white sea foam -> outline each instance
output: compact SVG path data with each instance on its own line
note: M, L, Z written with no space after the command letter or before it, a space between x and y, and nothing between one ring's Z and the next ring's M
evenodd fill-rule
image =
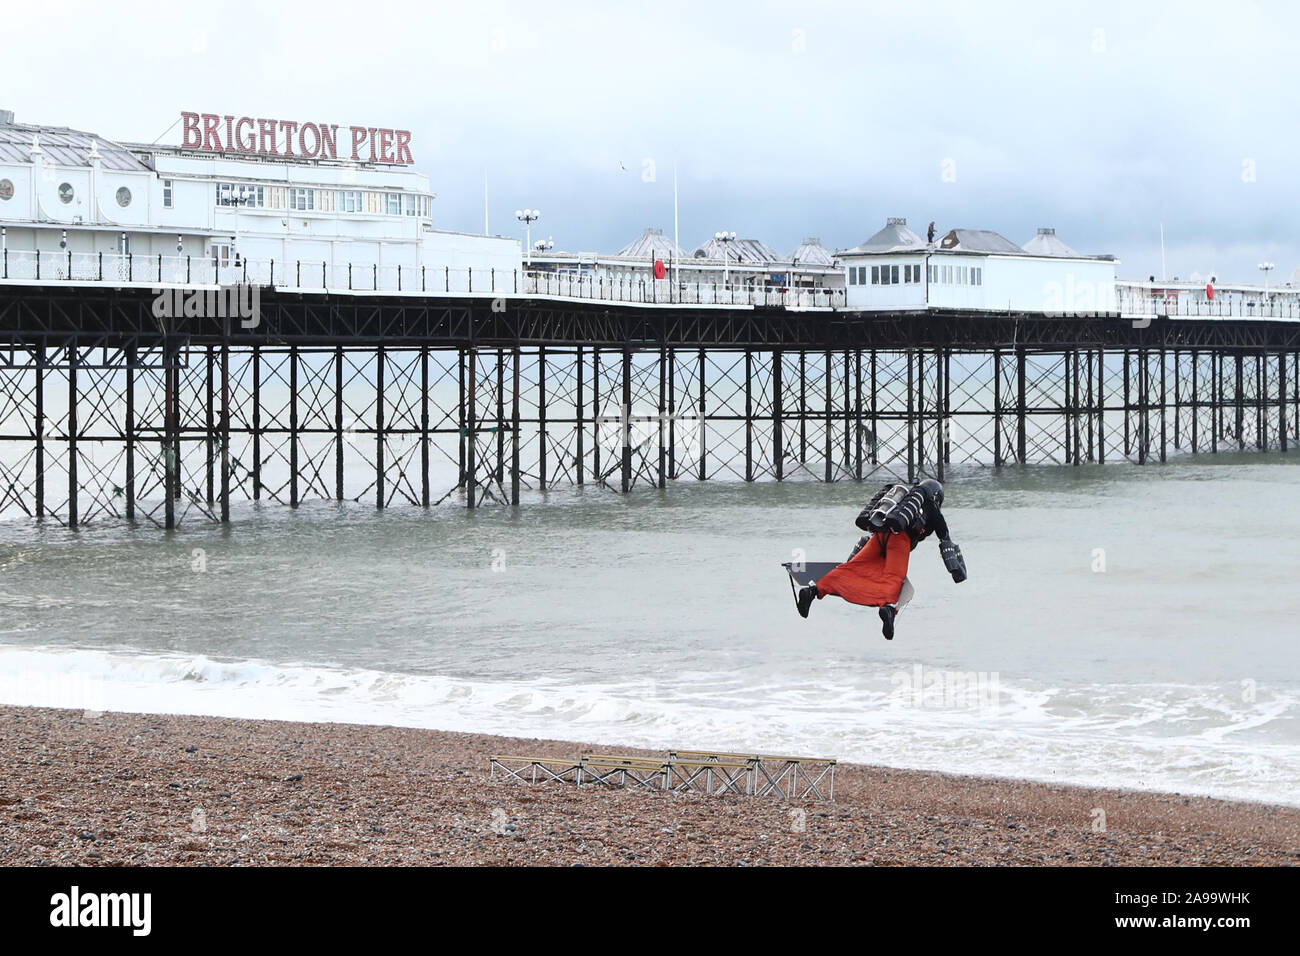
M1221 687L1178 684L1052 688L998 682L995 705L914 696L897 671L876 673L861 685L738 680L693 673L671 683L567 684L557 680L483 681L367 670L112 650L0 646L0 703L112 711L394 725L661 748L675 747L806 752L850 761L926 769L1188 793L1300 805L1300 750L1281 729L1300 717L1300 701L1263 691L1248 703Z

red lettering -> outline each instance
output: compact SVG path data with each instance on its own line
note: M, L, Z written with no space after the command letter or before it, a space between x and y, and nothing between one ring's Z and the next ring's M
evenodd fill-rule
M295 155L293 151L293 138L296 131L298 130L299 124L291 121L281 121L280 126L284 134L285 146L284 155L289 156Z
M219 133L218 125L220 121L220 117L214 114L202 114L204 130L203 150L223 151Z
M369 138L369 162L373 163L377 161L375 149L376 143L376 138L377 128L368 128Z
M258 119L258 153L270 155L278 155L276 143L276 120Z
M359 148L366 138L366 129L353 126L350 129L352 142L351 159L355 161L359 161L360 157L358 152Z
M389 129L378 130L379 144L379 155L380 161L387 163L394 163L394 158L392 152L393 131Z
M235 150L235 144L232 130L233 120L233 116L228 115L224 117L226 138L225 136L226 149L231 151Z
M199 114L191 112L182 112L183 130L183 137L182 148L191 149L201 149L203 138L200 128L200 119Z
M320 158L337 159L337 137L338 125L320 124L318 128L321 140L319 154Z
M234 147L238 150L244 152L256 152L256 141L253 133L249 132L246 139L243 130L246 124L250 131L254 124L253 118L241 117L235 124L235 136Z
M309 122L301 125L299 133L299 153L306 158L315 158L320 150L321 142L320 131L316 124ZM307 143L307 134L309 130L312 135L312 144L309 149Z
M406 130L396 130L396 163L414 165L412 153L410 149L411 132Z

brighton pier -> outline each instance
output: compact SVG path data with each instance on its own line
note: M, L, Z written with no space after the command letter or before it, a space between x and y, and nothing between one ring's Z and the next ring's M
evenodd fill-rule
M615 289L563 288L539 273L446 273L446 288L313 290L302 285L259 284L257 319L159 313L160 279L169 279L167 263L132 263L132 269L154 271L122 279L118 263L86 262L81 279L70 260L61 277L0 278L0 509L70 526L107 519L150 521L168 529L185 520L230 521L231 505L245 500L295 507L309 500L371 501L375 506L520 504L521 494L584 484L617 492L665 488L682 481L881 480L887 478L942 477L954 467L1166 461L1171 454L1287 450L1300 426L1300 317L1116 313L1087 316L924 308L916 311L866 311L715 290L713 303L643 295L630 301ZM217 288L214 275L171 290Z

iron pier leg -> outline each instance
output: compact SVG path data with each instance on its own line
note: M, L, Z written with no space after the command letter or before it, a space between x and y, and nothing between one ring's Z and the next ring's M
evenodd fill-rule
M37 521L41 521L46 515L44 486L45 482L45 457L44 434L45 421L44 408L44 386L46 359L46 345L43 339L36 351L35 406L34 436L35 440L35 504Z
M1024 465L1026 460L1026 351L1021 347L1017 352L1017 373L1018 377L1017 394L1017 457L1019 464Z
M698 428L699 444L698 473L700 482L707 479L706 463L707 444L706 439L706 387L705 376L706 372L705 349L699 349L698 413L699 417Z
M1002 456L1002 418L1001 414L1002 404L1001 398L1002 362L1002 354L1000 349L995 349L993 357L994 366L993 373L993 382L994 388L993 397L994 437L994 466L1000 468L1003 463Z
M517 344L512 351L513 365L512 377L513 376L511 409L512 425L511 498L511 507L518 507L520 492L520 449L521 432L520 413L521 351Z
M421 379L420 447L421 469L421 497L422 507L426 508L430 507L430 464L429 447L430 443L429 426L429 348L425 344L420 351Z
M385 507L384 423L385 357L384 345L379 345L376 352L376 391L375 414L376 444L376 508L381 509Z
M138 362L138 349L134 345L127 348L125 430L126 445L125 514L127 520L133 522L135 518L135 442L136 422L134 397L135 387L135 373Z
M467 384L467 398L464 405L465 459L464 484L466 491L466 503L468 509L474 509L477 485L476 464L476 402L477 380L477 351L470 348L467 352L468 361Z
M547 405L546 382L546 351L544 346L538 348L537 356L538 366L538 398L539 460L539 490L547 491L548 473L547 448Z
M221 349L221 397L220 436L220 469L221 475L220 490L221 522L227 525L230 521L230 494L231 490L230 449L230 365L229 320L227 318L224 339Z
M784 481L783 412L783 354L779 351L772 352L773 372L772 386L773 394L772 415L773 459L776 481Z
M291 508L297 508L299 503L298 462L298 346L290 346L290 417L289 428L290 504Z
M335 495L338 502L344 501L344 435L343 412L344 372L344 356L343 349L340 344L335 350L334 362L335 380L334 410L335 446Z
M752 393L752 350L746 348L744 361L745 367L745 481L750 482L754 481L753 466L753 416Z
M69 393L68 422L68 528L77 529L79 519L78 504L78 427L77 366L79 354L78 344L74 338L68 345L68 371Z

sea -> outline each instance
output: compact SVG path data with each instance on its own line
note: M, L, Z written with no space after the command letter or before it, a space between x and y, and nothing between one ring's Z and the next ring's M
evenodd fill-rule
M518 510L492 504L470 512L455 496L436 508L374 508L372 503L236 504L228 527L191 518L174 533L108 520L73 530L24 518L0 521L0 703L120 711L394 725L661 749L678 748L806 755L887 766L1300 804L1300 456L1223 453L1156 463L959 469L949 477L944 511L970 572L960 585L946 573L933 538L914 551L909 575L917 593L886 642L875 611L827 598L800 619L782 562L844 560L860 534L852 523L877 483L682 481L621 495L600 486L527 494Z

